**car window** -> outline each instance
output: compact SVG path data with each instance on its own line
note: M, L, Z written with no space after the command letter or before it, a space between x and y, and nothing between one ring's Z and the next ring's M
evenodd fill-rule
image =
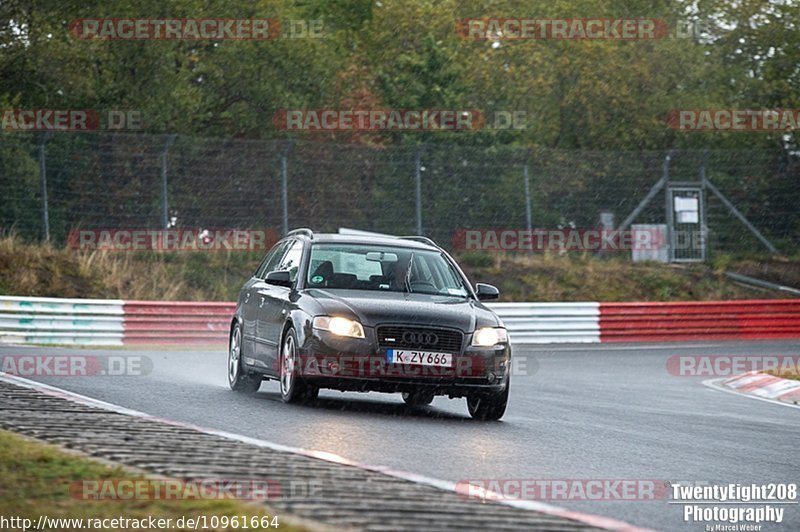
M277 245L269 250L260 263L253 275L253 277L260 278L262 277L263 272L266 265L270 259L275 253Z
M463 297L467 296L468 292L461 278L441 252L400 247L380 246L365 244L315 244L312 248L307 283L308 287L410 292Z
M273 247L264 259L256 272L255 277L263 280L267 273L276 269L276 266L282 258L287 248L291 242L289 240L284 242L280 242Z
M420 256L420 260L416 260L413 265L414 267L413 275L416 279L425 281L434 282L438 282L433 279L430 267L428 263L429 258L424 256Z
M274 269L277 270L288 270L290 273L290 278L292 282L296 279L302 256L303 247L302 242L295 240L291 245L281 261Z
M311 272L317 271L321 264L325 262L330 261L335 272L353 274L359 280L369 280L369 278L376 275L380 277L383 273L382 267L380 262L371 262L366 259L366 254L360 253L342 252L342 248L317 248L312 255L312 259L310 267Z
M448 261L439 255L442 260L434 260L438 257L423 254L419 263L419 276L420 280L428 282L436 286L439 290L450 294L459 295L466 294L461 278L455 271Z

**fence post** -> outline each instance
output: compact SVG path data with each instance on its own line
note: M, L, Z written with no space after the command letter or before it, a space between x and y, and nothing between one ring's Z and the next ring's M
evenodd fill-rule
M38 149L38 155L40 174L42 205L43 237L45 243L50 243L49 211L47 189L47 176L46 167L45 146L50 136L50 132L44 132L39 136Z
M707 180L706 173L710 153L708 149L704 149L703 156L699 172L700 176L701 192L701 199L703 203L700 207L700 212L703 214L700 227L700 237L702 257L702 261L705 262L708 257L709 234L707 222L708 214L706 210L707 202L707 189L706 184Z
M669 184L670 180L670 167L673 151L670 151L665 157L662 168L662 179L664 186L665 217L667 226L666 229L666 234L668 245L668 259L670 263L675 262L675 247L673 225L674 227L674 207L671 202L670 188Z
M415 156L415 200L416 204L415 208L416 216L416 235L423 235L422 220L422 205L421 166L421 159L424 147L424 144L418 147Z
M176 135L168 135L160 157L161 185L162 220L162 225L163 229L169 229L168 198L167 186L168 182L167 169L167 158L168 150L175 141Z
M528 150L523 167L524 186L524 190L526 213L526 231L530 234L532 230L532 222L531 199L529 177L529 161L531 150Z
M296 141L290 140L285 145L281 152L281 196L282 218L282 230L281 235L284 236L288 233L289 229L288 216L288 156L295 142Z

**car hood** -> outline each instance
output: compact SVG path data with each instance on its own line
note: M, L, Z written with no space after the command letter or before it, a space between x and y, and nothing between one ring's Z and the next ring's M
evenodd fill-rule
M371 327L381 324L403 324L457 328L466 333L474 331L477 326L496 326L501 324L497 316L480 302L468 299L422 294L357 290L312 289L307 292L318 302L326 314L333 315L355 316L363 325Z

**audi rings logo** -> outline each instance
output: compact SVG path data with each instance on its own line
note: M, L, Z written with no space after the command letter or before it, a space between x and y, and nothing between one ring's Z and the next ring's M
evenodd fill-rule
M405 331L402 337L404 343L408 345L436 345L440 338L434 333Z

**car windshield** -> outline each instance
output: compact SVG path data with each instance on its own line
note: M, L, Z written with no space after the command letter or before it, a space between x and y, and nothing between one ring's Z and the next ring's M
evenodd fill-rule
M461 278L441 252L400 247L394 247L358 244L315 244L312 249L307 283L309 287L421 293L457 297L466 297L469 293Z

